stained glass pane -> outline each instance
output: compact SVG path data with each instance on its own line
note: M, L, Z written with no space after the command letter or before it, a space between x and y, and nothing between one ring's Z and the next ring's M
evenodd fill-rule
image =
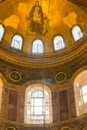
M39 84L39 87L31 87L31 89L27 91L27 103L26 108L27 108L25 112L26 112L25 123L33 124L37 124L50 123L52 121L51 110L52 110L51 107L51 94L49 89L44 87L44 90L42 86L41 88Z
M77 112L77 116L79 116L85 114L87 111L87 70L83 70L82 72L78 74L74 82L75 87L74 88L75 96L76 108Z
M23 40L21 36L19 35L15 35L12 40L11 45L11 47L21 50L22 48L22 44Z
M39 115L43 114L43 108L41 107L34 107L34 113L35 115Z
M76 41L82 38L83 37L83 33L80 28L79 26L75 26L72 30L72 34L75 41Z
M0 24L0 42L2 40L5 30L3 26Z
M53 43L54 41L54 49L57 50L61 49L65 47L65 44L63 38L60 36L55 36L54 39Z
M44 48L43 43L41 40L38 39L34 41L32 47L32 53L43 53L44 52Z
M43 97L44 95L45 94L41 91L36 91L32 93L32 97Z
M43 106L43 102L44 103L42 98L35 98L30 100L32 100L32 105L35 106L41 106L39 107Z
M82 87L82 93L83 95L87 93L87 85L86 85Z
M84 103L87 103L87 94L83 96L83 99Z

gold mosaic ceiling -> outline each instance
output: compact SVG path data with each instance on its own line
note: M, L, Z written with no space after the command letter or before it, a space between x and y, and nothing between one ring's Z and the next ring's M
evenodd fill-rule
M13 49L10 47L12 38L15 34L18 34L22 36L23 38L23 45L22 52L23 54L27 54L27 56L31 56L31 49L33 40L37 39L41 39L43 42L45 46L45 51L44 56L45 54L49 57L61 54L70 50L73 50L75 45L72 37L71 30L75 25L79 25L84 33L84 35L86 35L87 29L87 19L86 14L83 10L73 3L67 0L39 0L37 3L36 0L1 0L0 5L0 20L1 24L3 24L5 28L5 32L4 37L3 37L1 46L6 49L7 48L8 50ZM31 22L32 18L32 12L36 4L39 4L40 8L40 12L41 10L42 12L43 27L34 25L33 26ZM58 34L62 36L63 36L66 46L66 48L61 51L55 53L53 45L53 37ZM41 22L41 18L38 22L39 23Z

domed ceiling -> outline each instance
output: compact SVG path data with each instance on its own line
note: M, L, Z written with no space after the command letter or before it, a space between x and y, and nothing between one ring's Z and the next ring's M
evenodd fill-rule
M39 58L39 62L43 60L44 62L63 58L68 55L71 55L71 53L75 53L77 49L81 46L81 43L75 42L72 36L72 35L71 31L74 26L77 25L81 28L84 35L83 40L84 40L86 35L87 29L87 17L85 12L75 4L70 1L66 0L17 0L0 0L0 21L3 26L4 26L5 30L5 32L3 38L1 42L1 51L0 53L1 57L14 62L13 59L15 59L19 61L19 59L28 62L38 62ZM41 55L33 55L32 52L32 44L34 40L39 39L40 39L44 44L44 53ZM65 48L58 51L54 50L53 40L56 35L59 35L63 37L65 44ZM18 50L11 47L12 38L16 35L20 35L22 37L23 41L23 45L21 50L19 52ZM36 8L37 12L39 9L39 16L35 11L34 13L35 7L38 7ZM33 19L38 21L36 25L33 21Z

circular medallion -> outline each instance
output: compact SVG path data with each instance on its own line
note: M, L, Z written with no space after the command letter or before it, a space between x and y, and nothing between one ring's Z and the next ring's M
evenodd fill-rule
M61 130L71 130L71 128L66 126L67 127L62 127Z
M19 82L21 79L21 74L20 73L16 71L12 71L10 74L10 79L15 82Z
M13 127L9 127L7 128L5 129L7 130L17 130Z
M57 81L62 81L66 78L66 74L64 72L60 72L56 74L55 79Z

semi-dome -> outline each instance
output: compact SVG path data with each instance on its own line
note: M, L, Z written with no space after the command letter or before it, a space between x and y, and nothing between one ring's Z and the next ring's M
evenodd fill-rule
M27 0L25 1L21 0L15 1L2 1L0 5L0 34L1 34L0 38L1 44L1 49L3 54L3 58L10 60L16 59L18 61L22 60L28 64L28 62L37 62L39 58L39 62L48 62L48 61L52 62L54 59L55 63L57 59L59 62L62 58L63 62L65 57L67 57L68 58L77 52L86 38L87 26L86 13L80 8L75 4L70 1L66 0L62 1L63 0L56 1L58 0L52 1L43 1L39 0L35 1ZM9 57L10 59L7 58ZM32 63L31 64L32 67Z

